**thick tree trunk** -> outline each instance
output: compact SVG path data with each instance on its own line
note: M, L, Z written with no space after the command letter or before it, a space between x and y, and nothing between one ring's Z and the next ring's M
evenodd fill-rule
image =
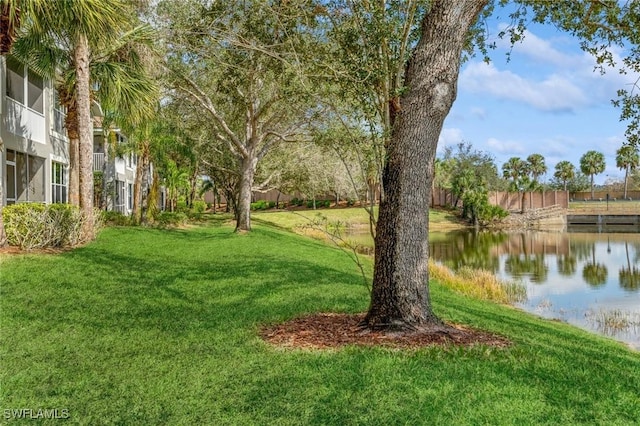
M444 121L455 99L462 50L465 44L470 26L475 22L486 0L433 1L422 23L422 36L408 65L406 79L408 90L400 99L400 109L394 120L383 176L384 198L381 203L375 242L375 265L370 307L364 321L368 327L376 329L413 329L422 326L440 324L431 307L428 288L428 207L438 138Z
M133 220L135 224L140 224L142 216L142 190L143 168L142 155L137 164L135 179L133 189L133 199L132 214Z
M246 158L242 158L240 162L241 174L239 185L239 196L236 215L237 219L236 232L246 232L251 230L250 213L250 209L252 193L252 188L258 160L255 156L250 156Z
M75 95L60 89L59 96L63 103L67 108L67 113L65 119L65 126L67 130L67 134L69 139L69 157L68 180L68 203L75 206L80 206L79 185L79 139L78 118L77 103Z
M80 196L79 173L79 140L70 138L69 143L69 154L68 185L68 190L69 204L76 206L80 206Z
M627 196L628 182L629 166L628 164L625 168L625 172L624 187L624 195L623 197L626 201Z
M83 236L86 241L95 239L93 203L93 125L90 111L91 99L90 94L89 49L87 36L79 35L74 51L74 56L76 71L76 81L79 145L79 183L80 207L84 215L83 230Z

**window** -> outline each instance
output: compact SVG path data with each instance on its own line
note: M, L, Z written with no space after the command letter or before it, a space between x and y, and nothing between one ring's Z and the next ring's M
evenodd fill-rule
M7 202L8 205L16 203L17 183L16 164L15 159L16 155L15 151L11 150L7 150L6 153L7 157L6 164L6 178L7 186L6 190Z
M45 180L44 167L45 159L20 152L11 150L7 150L6 172L7 190L7 204L13 204L17 202L45 202Z
M25 105L29 108L41 114L44 114L44 79L28 69L25 76L25 67L14 59L6 57L6 92L7 96L19 103Z
M128 186L128 209L131 210L133 209L133 184L129 183Z
M28 98L28 102L27 106L33 110L38 112L42 114L44 113L44 86L43 79L39 76L29 70L28 73L28 83L27 88Z
M124 213L125 199L125 189L124 182L116 179L115 186L116 194L115 204L115 208L114 210L119 212Z
M64 127L65 123L66 111L65 107L60 104L60 100L57 91L54 90L54 95L53 126L53 130L60 134L65 134Z
M68 189L66 168L64 164L56 162L52 162L52 175L51 179L52 185L52 203L67 203L67 193Z
M6 95L20 104L24 104L24 67L14 59L6 56Z
M46 181L45 174L45 159L40 157L33 156L24 154L28 159L28 186L27 201L34 202L45 202L45 185Z

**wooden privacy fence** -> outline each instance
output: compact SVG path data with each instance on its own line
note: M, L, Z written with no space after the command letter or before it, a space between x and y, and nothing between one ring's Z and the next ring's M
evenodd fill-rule
M569 198L568 192L562 191L528 192L523 193L517 192L489 191L488 196L490 204L499 206L508 211L518 211L542 208L553 206L559 206L563 208L568 208ZM437 188L432 193L431 207L441 207L452 206L456 200L449 190ZM457 207L461 207L461 201L458 200Z

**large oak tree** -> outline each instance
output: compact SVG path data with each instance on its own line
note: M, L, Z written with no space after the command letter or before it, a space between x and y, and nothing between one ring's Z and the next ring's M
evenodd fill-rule
M276 144L297 139L307 120L310 107L306 93L309 89L304 82L305 74L299 70L303 62L299 59L308 52L300 29L309 27L313 21L306 21L309 1L301 0L290 2L246 2L242 1L212 2L194 0L186 1L167 0L159 3L158 21L166 31L167 67L171 74L176 92L188 96L213 125L214 129L209 136L212 143L222 142L238 161L239 184L236 207L236 231L247 231L251 230L250 205L258 163Z
M428 205L434 171L434 159L439 135L444 121L456 97L458 75L465 48L469 46L471 36L484 11L489 11L495 4L487 0L433 0L423 15L420 37L406 65L403 90L398 102L390 140L386 150L386 160L383 175L385 195L381 202L375 242L375 266L371 302L365 321L370 328L399 329L411 329L442 324L432 310L428 288ZM517 1L512 17L514 25L504 33L515 42L523 36L527 22L549 23L580 38L584 50L594 55L601 64L613 63L612 44L629 44L633 47L638 45L638 2L590 1L568 2L542 1ZM623 65L638 71L638 49L631 49ZM634 105L638 100L621 91L627 105ZM501 6L509 2L500 1ZM389 7L396 3L388 2Z

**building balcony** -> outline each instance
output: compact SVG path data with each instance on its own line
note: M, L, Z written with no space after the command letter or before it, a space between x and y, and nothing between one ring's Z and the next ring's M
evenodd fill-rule
M23 137L42 144L46 143L46 130L45 117L41 114L8 97L5 97L6 101L7 111L5 118L5 125L8 131L18 136Z

